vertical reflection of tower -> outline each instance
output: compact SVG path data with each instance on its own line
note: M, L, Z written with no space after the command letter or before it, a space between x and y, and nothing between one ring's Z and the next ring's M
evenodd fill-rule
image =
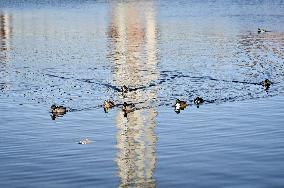
M10 16L6 13L4 13L0 11L0 62L6 61L7 59L7 52L9 51L10 45L9 47L10 31L11 33L10 24Z
M0 90L5 90L8 88L9 84L9 78L7 70L6 63L2 63L5 62L9 59L9 53L10 47L9 43L11 30L10 26L11 18L9 15L9 14L1 12L1 9L0 12Z
M141 109L129 114L126 119L119 110L116 117L117 134L116 138L118 151L116 161L118 169L118 175L120 179L120 187L130 186L139 187L155 187L155 183L153 177L153 173L156 161L155 153L156 137L154 133L155 119L157 113L153 106L153 102L156 98L158 86L148 87L150 83L155 82L158 78L159 73L156 66L157 62L156 51L156 28L154 10L151 2L143 2L143 4L135 3L120 3L114 4L109 28L110 50L110 58L113 63L113 71L112 69L113 82L118 88L125 84L131 88L141 87L146 89L139 89L134 92L130 92L125 100L129 100L132 102L141 104Z

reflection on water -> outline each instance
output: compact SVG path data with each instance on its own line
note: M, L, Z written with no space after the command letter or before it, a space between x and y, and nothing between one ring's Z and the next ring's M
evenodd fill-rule
M8 76L6 64L4 62L8 61L9 59L10 41L10 37L12 29L11 28L11 16L5 12L2 12L0 9L0 77L2 78L0 81L0 90L4 90L7 89L9 81L9 76Z
M25 1L21 0L22 4L17 4L0 12L0 86L7 89L0 89L0 151L1 175L0 187L10 187L21 182L24 187L41 187L45 185L67 187L152 187L220 187L273 185L276 181L283 185L283 133L282 126L283 122L284 64L283 2L267 1L237 1L230 3L219 1L140 1L72 1L62 0L59 7L54 0L42 1L33 0ZM66 106L69 112L62 117L56 115L49 117L48 108L54 103ZM172 108L173 103L177 98L188 103L186 110L177 115ZM108 113L104 113L101 105L105 99L114 101L117 105ZM135 111L131 112L125 117L120 108L124 102L135 105ZM205 101L203 106L197 109L193 104L197 96L202 97ZM272 82L269 91L265 91L260 82L267 78ZM84 147L76 143L81 139L88 137L92 142ZM273 32L258 34L257 27L268 29ZM120 91L123 85L129 88L128 93ZM88 139L82 139L81 144L88 143Z
M156 66L157 62L156 51L156 32L157 32L155 24L154 11L150 2L146 4L145 10L141 8L141 4L122 4L124 3L113 4L113 6L108 35L110 39L110 49L111 53L109 57L113 63L112 75L113 77L113 84L120 88L124 85L130 88L135 88L143 86L147 87L151 81L157 80L159 74ZM137 90L136 92L130 92L127 98L132 100L132 102L150 102L149 99L154 99L156 89L151 88L150 91Z
M157 113L154 108L149 108L151 109L139 110L129 114L126 119L123 115L123 112L119 111L117 114L116 119L117 135L116 133L117 148L118 150L116 160L117 165L118 169L118 175L120 179L120 187L122 187L130 185L136 187L155 187L153 175L156 162L155 150L156 142L156 136L154 132L155 120Z
M11 18L9 14L0 11L0 62L6 61L8 57L8 55L7 53L10 49L10 43L11 25L10 27L11 22Z
M7 51L10 49L9 40L10 40L11 28L10 23L11 25L11 18L9 14L0 11L0 53L1 51L0 61L4 61L3 60L5 57L2 56L2 52Z
M130 101L138 105L138 109L125 117L122 111L118 111L116 117L117 136L116 136L118 152L116 161L118 169L118 175L120 178L120 187L131 185L135 187L155 187L153 176L153 172L155 167L155 153L156 137L154 133L156 111L152 104L156 97L158 87L146 88L150 82L157 80L158 76L156 50L156 33L155 12L151 3L147 2L144 6L145 10L138 4L130 4L118 3L113 5L108 33L111 52L109 56L113 64L112 74L113 78L113 84L119 88L125 85L131 88L144 87L147 89L127 92L124 96L120 96L122 100Z

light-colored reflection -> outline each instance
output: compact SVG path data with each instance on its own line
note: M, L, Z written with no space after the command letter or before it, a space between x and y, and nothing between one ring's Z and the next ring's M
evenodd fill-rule
M11 26L10 27L11 22L11 18L9 14L0 11L0 62L6 61L8 59L8 55L7 52L9 51L10 47L10 43Z
M9 85L9 83L10 81L8 72L5 61L6 63L9 59L10 41L11 32L12 30L11 23L11 18L12 18L9 14L5 12L1 12L1 9L0 12L0 90L9 90L10 83Z
M119 111L116 117L116 125L118 130L116 135L117 145L118 151L116 161L118 169L118 175L120 179L120 187L128 186L141 187L155 187L155 183L153 178L153 174L155 166L156 160L155 153L156 137L154 133L155 121L156 113L155 109L151 108L151 109L135 111L136 112L131 113L125 118L123 117L123 113Z
M117 4L113 5L113 10L109 28L109 37L111 41L111 52L110 57L114 63L113 76L113 81L115 85L119 87L123 85L130 87L135 87L144 86L157 79L158 75L156 65L157 61L156 52L157 54L156 43L156 27L154 17L155 17L153 7L150 6L150 2L142 4ZM140 8L144 5L144 9Z
M119 88L124 85L133 88L140 88L131 92L124 96L120 96L122 101L128 101L137 104L138 109L130 113L125 118L122 111L118 111L116 118L116 126L118 130L116 138L118 151L116 161L118 169L118 175L120 179L120 183L119 187L126 187L130 186L137 187L155 187L155 183L153 176L156 160L155 154L156 136L154 133L155 122L155 118L157 114L153 104L156 98L158 86L149 87L150 83L157 80L159 75L157 68L157 48L156 44L157 36L157 30L155 20L155 12L151 2L143 2L143 4L135 3L117 3L113 4L110 23L108 32L110 48L110 53L109 57L113 63L112 75L114 85Z

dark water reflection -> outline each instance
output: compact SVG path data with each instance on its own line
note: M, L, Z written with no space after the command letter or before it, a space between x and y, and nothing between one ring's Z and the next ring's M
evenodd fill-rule
M40 181L60 187L70 185L77 187L84 186L117 187L162 187L211 186L216 187L246 185L283 185L283 167L279 164L283 163L283 131L279 125L283 124L284 60L284 50L283 1L235 1L231 2L215 1L203 2L189 1L28 1L0 2L3 9L0 13L0 93L1 105L0 132L4 133L1 137L0 145L4 170L0 171L5 186L22 181L27 186L41 187ZM64 116L50 116L48 111L51 104L64 105L68 110ZM173 103L177 98L187 101L189 106L177 114L172 107ZM120 108L124 102L135 104L135 110L125 117ZM104 100L112 100L118 105L105 114L101 108ZM206 101L197 109L193 104L193 99L199 96ZM87 136L92 142L85 147L78 146L78 141ZM266 91L260 84L265 78L271 80L271 87ZM258 26L272 31L265 33L257 33ZM130 88L128 93L122 93L120 88L125 85ZM25 161L20 162L18 156Z

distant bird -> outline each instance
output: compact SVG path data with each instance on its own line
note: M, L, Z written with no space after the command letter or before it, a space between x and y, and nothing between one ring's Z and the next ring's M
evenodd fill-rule
M186 107L187 106L186 101L182 101L178 99L176 99L176 101L174 105L172 106L175 107L175 112L180 113L180 110L184 110Z
M59 117L63 116L66 112L66 107L61 106L57 106L54 104L53 104L50 109L51 116L52 120L54 120L58 117Z
M127 86L123 85L121 88L122 93L128 93L129 89Z
M204 102L204 100L200 97L196 97L194 100L194 104L198 105L196 106L198 107L200 107L198 106Z
M66 107L62 106L58 106L54 104L51 106L50 112L54 114L65 114L66 112Z
M258 33L263 33L268 32L270 31L266 31L268 30L258 28Z
M134 111L134 109L135 105L133 104L128 104L125 102L124 101L122 108L123 113L124 111L124 117L127 117L127 114L133 111Z
M81 140L77 143L79 144L83 144L82 145L91 143L91 141L87 138Z
M266 88L264 89L269 89L269 88L271 84L270 80L266 79L265 80L261 82L262 86Z
M107 113L109 109L114 107L115 106L114 102L109 100L105 100L103 104L103 106L105 113Z

